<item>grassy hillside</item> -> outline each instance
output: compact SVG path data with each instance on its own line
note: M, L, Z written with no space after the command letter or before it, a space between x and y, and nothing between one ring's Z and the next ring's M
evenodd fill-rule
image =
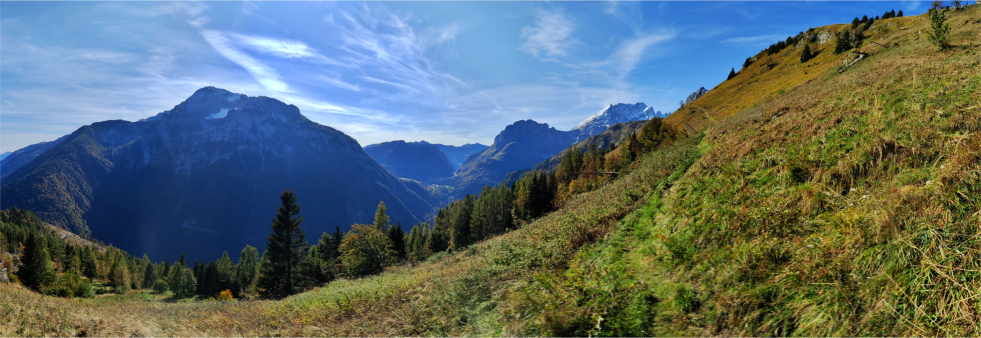
M243 301L230 303L158 301L144 294L70 300L44 297L6 283L0 286L1 335L326 335L823 335L981 335L981 153L980 6L948 12L955 48L942 52L928 42L929 19L925 16L880 20L865 34L869 37L862 50L870 55L842 73L837 72L846 54L833 54L833 41L817 47L818 57L801 65L798 50L791 47L759 60L666 120L693 135L642 157L627 175L597 190L577 196L559 210L514 231L451 254L440 254L421 264L392 269L376 277L342 281L279 301ZM834 24L816 30L835 31L847 26Z

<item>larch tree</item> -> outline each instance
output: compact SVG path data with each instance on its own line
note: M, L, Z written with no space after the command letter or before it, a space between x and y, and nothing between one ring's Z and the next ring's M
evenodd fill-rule
M387 209L385 203L381 200L377 209L375 215L374 227L378 230L382 232L386 231L391 221L390 218L386 213Z

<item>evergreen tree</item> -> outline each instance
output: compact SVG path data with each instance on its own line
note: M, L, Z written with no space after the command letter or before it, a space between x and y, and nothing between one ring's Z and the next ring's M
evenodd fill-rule
M234 288L234 270L235 266L233 262L226 251L224 251L222 256L217 263L218 292L225 290L230 290Z
M296 286L299 289L306 289L327 282L327 277L322 269L323 261L316 245L312 245L300 261L298 268L298 276Z
M197 282L201 284L200 288L203 294L207 296L215 296L222 290L219 290L220 285L219 281L217 265L215 261L204 264L204 274L202 279Z
M178 263L180 265L186 268L185 255L184 253L181 253Z
M897 13L897 17L903 17L904 14L903 14L902 10L899 10Z
M391 221L389 217L386 213L387 209L384 202L381 200L375 213L374 228L382 232L386 231Z
M861 20L860 19L860 23L865 23L869 21L869 18L867 16L863 16Z
M835 50L834 49L835 54L839 54L850 49L851 49L851 45L850 41L851 39L851 35L849 31L844 31L841 36L840 35L836 41Z
M950 31L950 27L946 22L946 11L942 10L931 9L929 12L931 23L932 32L928 32L928 36L931 42L942 50L948 50L951 46L948 39L948 35Z
M802 63L804 63L808 61L814 57L811 52L809 45L805 44L805 46L801 54L800 59Z
M304 218L299 215L300 207L296 202L296 195L290 190L285 190L280 197L281 201L271 225L273 233L269 236L263 256L267 259L268 263L261 266L262 272L258 281L259 287L265 297L282 297L294 293L294 277L295 271L305 247L304 240L306 235L300 226Z
M852 22L851 24L851 28L854 29L860 24L860 20L856 17Z
M82 271L84 276L90 279L95 279L98 275L98 265L96 260L95 251L92 247L87 247L84 252L81 258L81 265Z
M22 265L18 272L18 277L23 285L34 290L39 290L46 282L52 273L50 258L47 248L46 242L44 237L31 232L28 236L27 241L22 252Z
M727 75L727 80L729 80L735 77L736 75L736 71L735 73L734 68L731 68L731 70L728 76Z
M451 225L450 248L454 251L458 251L470 245L472 242L470 231L470 221L473 204L473 198L471 195L467 195L458 205L458 209L454 213Z
M252 286L256 278L258 272L259 256L257 249L249 245L247 245L241 252L240 257L236 271L236 286L239 294L252 294Z
M393 245L393 249L395 253L395 258L400 259L406 259L405 237L405 233L402 229L400 223L394 226L390 226L387 232L387 235Z
M317 245L318 249L318 254L320 255L320 259L324 261L330 261L338 256L336 243L333 237L324 232L321 237Z
M339 226L335 226L335 230L331 237L334 239L334 247L338 248L335 258L340 256L339 248L341 243L343 242L343 237L344 239L345 234L340 228Z
M145 269L144 269L143 284L142 284L144 288L150 288L154 286L154 284L158 278L156 274L156 270L153 264L149 263Z
M169 268L169 273L167 277L168 286L170 290L174 292L174 296L177 298L182 298L186 297L183 287L185 284L183 279L185 278L185 270L182 265L178 264L173 265L175 266Z

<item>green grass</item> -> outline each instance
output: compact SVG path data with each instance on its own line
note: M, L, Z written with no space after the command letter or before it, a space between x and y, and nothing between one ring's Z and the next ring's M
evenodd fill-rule
M14 286L0 285L0 326L0 335L167 335L356 336L427 335L680 336L739 335L875 336L942 335L974 336L981 333L981 174L981 132L978 22L963 20L980 16L978 5L951 14L953 50L940 53L916 32L928 24L914 17L883 20L895 24L866 34L889 47L870 47L871 55L839 75L840 57L826 50L804 68L786 64L796 53L774 53L772 70L752 71L768 62L762 61L692 103L705 111L678 114L667 121L702 132L646 155L616 181L568 200L563 208L519 229L451 254L440 254L421 264L390 269L381 275L355 280L343 280L281 301L169 302L167 296L140 293L75 300L45 297Z

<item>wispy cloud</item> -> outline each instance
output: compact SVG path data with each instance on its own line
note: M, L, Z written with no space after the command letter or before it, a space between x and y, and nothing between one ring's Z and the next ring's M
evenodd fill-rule
M317 77L323 81L335 87L353 91L357 92L362 90L358 85L349 84L336 77L321 75Z
M294 41L286 39L278 39L265 37L237 34L228 34L233 37L241 44L246 47L275 56L283 58L305 58L318 56L317 51L302 42Z
M786 38L786 35L758 35L756 36L732 37L721 41L722 43L733 44L758 45L761 44L769 44L781 41Z
M562 13L558 11L546 11L542 10L538 14L535 25L522 28L521 35L526 40L520 49L537 57L557 57L566 56L569 50L579 42L571 37L574 30L574 26L571 20Z
M217 31L202 29L200 32L201 36L222 56L244 68L259 83L268 90L279 92L285 92L289 91L289 87L280 77L276 71L262 62L252 57L238 49L227 36Z

